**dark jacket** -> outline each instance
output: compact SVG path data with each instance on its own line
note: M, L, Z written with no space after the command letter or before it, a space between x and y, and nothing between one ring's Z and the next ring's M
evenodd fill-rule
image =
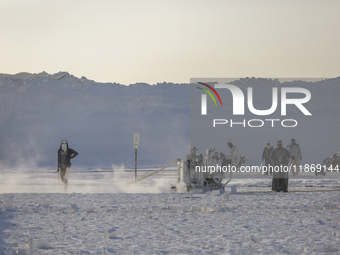
M61 145L60 144L60 149L58 151L58 168L63 167L71 167L71 159L72 159L78 155L78 152L68 147L68 142L67 144L67 148L66 152L63 151L61 147L63 146ZM62 162L62 154L66 154L64 160L65 158L65 162Z
M272 161L275 165L288 165L289 160L290 156L290 154L288 150L282 147L281 149L279 148L275 148L272 152L270 157Z
M282 147L281 149L277 148L274 149L271 154L271 161L273 162L274 166L285 166L287 167L286 170L288 169L288 161L289 163L290 154L288 150ZM273 174L273 178L288 178L288 171L285 172L283 168L281 172L281 167L279 172L275 171L275 168Z

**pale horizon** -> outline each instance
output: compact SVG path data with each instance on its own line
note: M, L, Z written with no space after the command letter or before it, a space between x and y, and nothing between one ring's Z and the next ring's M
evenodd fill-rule
M0 0L0 23L2 27L2 38L0 42L0 74L14 74L22 72L35 73L46 72L50 74L65 71L79 78L83 76L97 82L114 82L127 85L142 82L153 84L165 82L180 83L189 83L192 77L257 77L268 78L279 77L334 78L339 76L340 52L338 48L340 37L338 32L340 2L334 1L191 1L64 1L20 0L14 1Z

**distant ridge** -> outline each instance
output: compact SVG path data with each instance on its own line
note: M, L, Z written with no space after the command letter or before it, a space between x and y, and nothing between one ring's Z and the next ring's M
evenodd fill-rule
M134 133L140 133L140 142L138 158L138 167L164 166L176 158L186 158L190 138L190 83L177 84L164 82L153 85L139 82L128 86L116 83L99 83L84 77L78 78L67 72L48 74L44 72L33 74L23 72L15 75L0 74L0 168L54 168L56 163L56 152L62 139L68 139L71 148L79 152L79 156L73 161L73 168L110 168L114 165L134 166L134 151L132 141ZM303 147L304 163L320 163L325 158L338 152L340 148L335 141L340 134L339 128L340 124L339 111L340 77L316 82L295 81L282 83L274 79L246 77L231 82L246 92L247 87L254 86L254 104L257 109L267 109L271 104L270 86L306 86L311 91L312 99L307 108L314 115L310 118L299 118L299 126L307 128L307 132L289 129L287 137L283 137L281 132L270 135L270 126L267 133L255 133L240 129L240 134L233 137L242 153L251 158L252 164L260 164L264 142L269 140L273 143L281 138L286 144L293 135ZM225 141L233 134L227 127L216 144L199 146L200 154L211 147L228 154L228 149ZM239 118L253 119L258 118L248 114ZM222 97L223 106L230 107L231 100L225 102ZM290 119L298 116L289 114Z

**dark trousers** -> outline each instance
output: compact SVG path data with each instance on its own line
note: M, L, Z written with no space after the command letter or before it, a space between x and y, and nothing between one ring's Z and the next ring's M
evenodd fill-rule
M288 191L288 178L273 178L272 185L272 190L277 191Z

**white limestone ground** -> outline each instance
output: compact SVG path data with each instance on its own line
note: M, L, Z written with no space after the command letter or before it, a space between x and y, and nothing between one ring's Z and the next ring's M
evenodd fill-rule
M143 192L145 185L134 185L136 194L115 193L113 189L106 193L72 193L76 189L80 187L80 192L86 191L75 174L70 174L70 193L46 193L45 188L41 194L35 185L26 185L35 188L34 193L26 192L0 194L0 254L49 254L191 254L336 254L340 253L340 239L339 210L340 192L304 193L236 194L231 196L228 191L224 195L208 194L189 194L155 193L138 193L137 189ZM340 184L337 175L328 173L325 177L318 177L304 173L296 177L290 179L290 190L322 189L320 188L303 188L301 184L311 184L325 186L324 189L337 189L333 186ZM236 175L232 182L239 185L238 191L256 190L271 190L265 187L247 187L270 184L271 177L254 174L245 176ZM103 177L95 179L97 187L108 182L104 174ZM146 182L146 184L156 182L156 176ZM83 182L90 178L89 173L83 176ZM46 177L45 181L52 184L52 180ZM25 186L23 179L21 184L15 187Z
M36 240L46 240L42 246L33 246L30 252L41 251L45 254L79 253L84 254L101 254L109 249L122 254L137 252L146 254L189 253L220 253L249 254L258 253L263 254L286 253L290 254L309 253L340 252L339 204L339 193L333 193L279 194L233 195L219 196L188 194L25 194L1 194L1 215L5 220L1 226L1 240L14 250L28 249L29 238ZM107 234L114 228L116 234L111 236Z

